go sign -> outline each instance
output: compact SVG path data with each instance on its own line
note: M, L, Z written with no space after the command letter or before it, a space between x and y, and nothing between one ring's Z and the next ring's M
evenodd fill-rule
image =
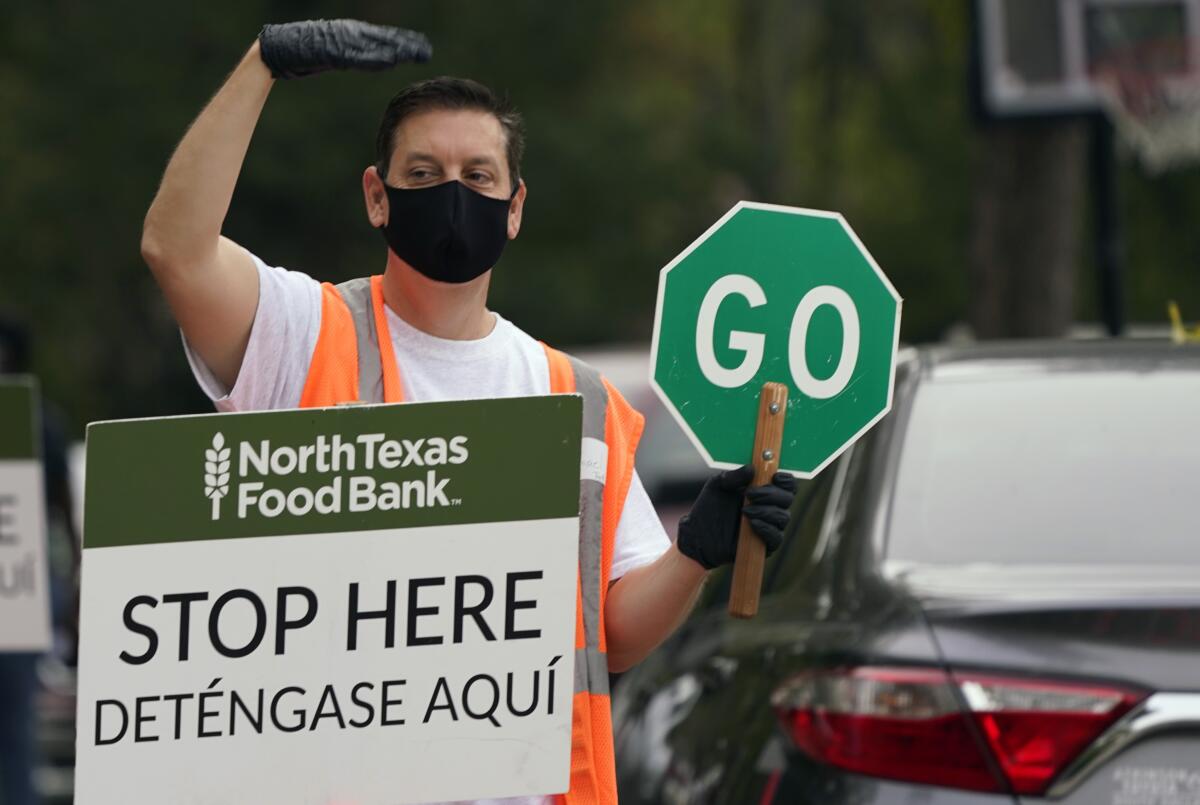
M652 385L712 467L736 467L751 460L760 390L769 380L786 384L789 390L779 467L803 478L814 476L890 410L902 300L840 214L741 201L661 271L651 374Z

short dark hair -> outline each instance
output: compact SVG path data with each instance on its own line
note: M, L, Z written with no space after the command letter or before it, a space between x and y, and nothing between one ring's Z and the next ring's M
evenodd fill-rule
M500 123L506 137L506 154L512 187L514 193L520 181L520 164L524 149L524 123L520 114L505 97L499 96L481 83L468 79L443 76L414 83L395 94L385 109L376 138L376 165L381 177L386 180L394 147L396 130L405 119L415 114L434 109L451 110L465 109L482 111L493 115Z

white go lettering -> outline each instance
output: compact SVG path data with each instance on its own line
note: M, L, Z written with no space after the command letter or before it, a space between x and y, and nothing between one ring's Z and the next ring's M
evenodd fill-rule
M752 309L766 304L766 296L757 282L744 275L728 275L715 282L703 299L698 316L696 338L698 360L702 373L711 383L724 388L736 388L750 381L761 366L765 341L763 334L734 330L730 332L728 344L730 349L742 351L744 355L742 362L734 369L727 369L717 361L713 343L716 315L723 301L731 295L739 295L747 300Z
M860 321L856 306L844 290L829 284L814 288L804 295L795 309L791 324L788 343L788 359L792 379L799 390L811 399L827 399L840 394L849 383L857 364L861 333ZM721 388L735 388L747 384L760 370L765 348L765 334L736 330L729 333L728 348L744 353L737 367L727 368L718 362L714 351L715 322L719 308L728 297L736 295L745 299L752 309L767 304L766 295L759 284L746 275L728 275L716 281L704 296L697 319L696 342L698 362L702 373L708 381ZM841 354L834 372L827 379L818 379L810 372L806 357L808 333L815 310L827 305L833 308L841 320L843 334Z

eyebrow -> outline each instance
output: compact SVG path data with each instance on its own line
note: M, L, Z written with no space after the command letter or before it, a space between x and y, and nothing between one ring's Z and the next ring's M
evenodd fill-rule
M497 160L490 156L477 156L467 159L463 164L468 167L477 166L487 166L499 169ZM410 163L425 161L435 163L440 161L431 154L423 152L411 152L405 155L405 163L412 164Z

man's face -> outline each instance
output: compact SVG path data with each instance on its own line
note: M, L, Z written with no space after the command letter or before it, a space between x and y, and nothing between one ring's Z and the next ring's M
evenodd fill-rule
M506 138L501 124L493 115L476 110L431 110L406 118L398 128L394 140L395 144L389 169L388 182L396 187L415 188L429 186L455 179L482 194L497 198L508 198L512 191L506 152Z
M506 137L499 120L492 114L477 110L455 110L433 109L410 116L399 125L394 138L394 148L386 179L390 186L407 189L427 187L455 180L484 195L498 199L512 199L509 212L508 238L515 238L520 227L525 188L523 181L514 197L506 151ZM373 166L364 173L364 185L369 217L373 226L380 226L387 222L386 197Z

